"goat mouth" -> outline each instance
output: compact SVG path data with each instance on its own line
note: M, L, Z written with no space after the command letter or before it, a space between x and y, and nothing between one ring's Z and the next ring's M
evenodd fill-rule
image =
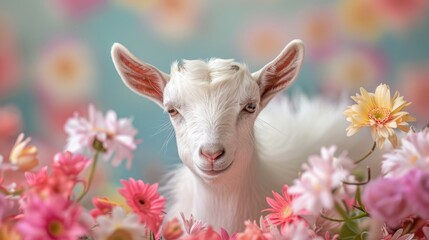
M209 170L205 170L200 168L200 167L197 166L198 169L206 175L211 176L216 176L224 172L229 169L232 164L232 160L230 164L229 162L229 165L222 169L218 170L213 169Z

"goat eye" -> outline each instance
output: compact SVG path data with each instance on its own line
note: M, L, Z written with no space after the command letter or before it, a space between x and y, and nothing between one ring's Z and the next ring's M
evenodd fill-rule
M178 114L178 112L175 108L171 108L166 111L170 114L169 115L173 117L174 116Z
M249 103L245 106L244 110L250 113L254 113L256 109L256 104L254 103Z

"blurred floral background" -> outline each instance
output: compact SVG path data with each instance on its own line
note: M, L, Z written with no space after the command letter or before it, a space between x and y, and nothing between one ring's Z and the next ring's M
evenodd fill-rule
M7 156L18 134L22 131L33 138L32 143L38 147L40 161L50 161L54 153L63 149L66 137L63 124L76 111L83 115L87 114L89 102L103 111L114 109L120 117L133 116L134 125L139 129L138 138L142 140L134 157L132 170L126 170L124 165L114 169L109 166L99 165L97 180L101 189L107 189L121 177L138 177L150 182L158 181L161 173L179 161L176 151L174 137L167 115L155 104L134 94L124 86L113 66L110 55L110 48L114 42L121 42L138 57L168 73L172 61L179 59L206 59L211 57L230 58L247 63L254 72L276 56L289 41L296 38L302 39L307 47L304 66L297 82L288 92L300 91L310 95L322 94L334 100L354 93L361 86L372 90L381 82L390 84L394 90L398 90L411 102L410 111L420 122L415 125L424 126L429 120L429 0L303 0L299 1L273 0L220 0L216 1L188 0L0 0L0 155Z

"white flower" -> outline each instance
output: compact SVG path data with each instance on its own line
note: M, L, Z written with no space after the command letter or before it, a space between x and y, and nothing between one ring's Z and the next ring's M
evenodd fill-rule
M382 163L382 173L387 177L400 177L404 175L409 171L414 168L418 168L425 171L429 171L429 130L423 130L425 131L410 134L406 137L402 139L402 145L399 149L395 149L391 152L383 155L384 159Z
M278 238L278 239L287 240L323 240L323 238L316 235L312 229L303 221L293 224L291 224L287 225L282 234L282 238Z
M306 210L313 214L317 214L324 208L331 209L334 205L334 201L341 198L345 193L345 191L341 191L342 182L349 174L349 170L353 165L352 161L343 154L337 158L333 156L337 148L333 146L329 148L321 148L321 156L310 156L309 160L309 164L304 164L303 169L304 171L299 179L295 180L293 185L289 189L289 193L297 195L292 204L294 211Z
M69 136L67 143L66 150L77 153L81 153L87 149L93 150L93 145L95 140L101 142L105 151L105 159L108 159L113 156L112 165L117 166L121 163L123 159L127 159L127 168L131 168L132 151L136 149L136 141L134 138L138 131L133 127L131 119L122 118L118 120L116 113L110 109L107 113L105 117L90 104L89 109L88 119L80 116L76 113L73 117L68 120L65 125L65 130Z
M102 215L96 218L97 228L94 229L94 239L100 240L117 239L131 239L129 240L149 239L147 235L149 231L144 225L139 222L139 216L133 213L126 215L124 210L121 206L116 206L112 211L112 216Z

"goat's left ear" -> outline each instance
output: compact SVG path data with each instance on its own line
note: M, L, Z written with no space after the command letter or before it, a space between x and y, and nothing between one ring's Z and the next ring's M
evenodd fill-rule
M263 107L278 93L290 86L297 77L302 64L304 53L304 49L303 44L301 40L294 40L289 43L275 59L266 65L258 71L252 74L252 76L258 83L260 87L261 100L261 104Z

